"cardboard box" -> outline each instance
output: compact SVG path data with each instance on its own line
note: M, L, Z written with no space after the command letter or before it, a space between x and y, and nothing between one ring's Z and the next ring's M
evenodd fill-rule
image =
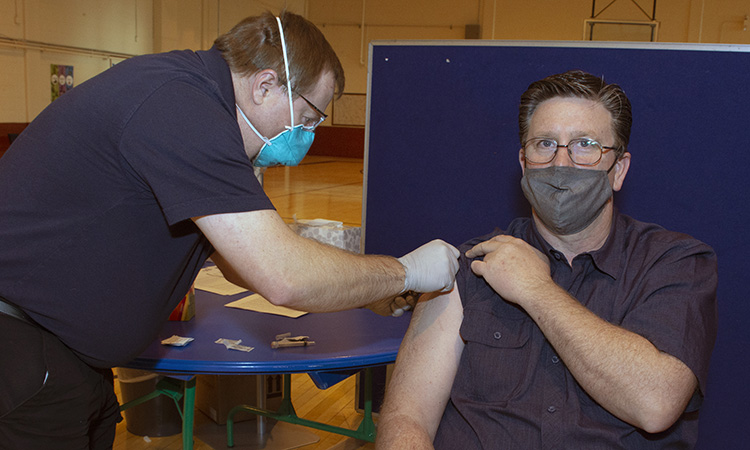
M289 226L301 236L308 238L356 253L360 253L361 233L361 228L357 227L345 226L340 222L323 219L305 220L295 220L295 222Z
M244 404L259 407L258 395L258 382L264 382L265 404L265 410L275 411L280 407L283 393L283 375L197 375L196 380L196 407L219 425L226 424L228 414L235 406ZM242 411L234 415L234 422L250 420L256 420L257 415L246 411Z

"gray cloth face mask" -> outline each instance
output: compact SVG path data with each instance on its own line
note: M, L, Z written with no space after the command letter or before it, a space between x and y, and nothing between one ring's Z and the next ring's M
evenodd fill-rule
M612 191L606 171L582 169L565 166L551 166L546 168L536 169L526 168L525 173L521 180L521 186L525 196L544 225L556 234L561 235L568 235L576 233L584 229L594 221L601 213L607 202L612 196Z

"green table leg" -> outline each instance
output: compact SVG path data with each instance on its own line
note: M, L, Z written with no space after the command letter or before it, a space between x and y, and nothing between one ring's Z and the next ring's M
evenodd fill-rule
M281 421L309 427L350 437L371 442L375 442L376 432L375 426L372 416L372 369L368 367L365 371L364 418L357 431L301 418L296 415L291 399L291 374L285 374L283 380L283 392L282 403L276 413L248 405L239 405L230 410L227 420L227 447L234 447L233 426L233 416L240 411L248 411L255 414Z
M120 411L123 411L129 408L134 407L145 402L157 397L162 394L159 390L155 390L149 394L143 396L126 403L120 405Z
M194 420L195 396L196 378L193 377L184 382L184 387L183 426L182 431L183 445L183 449L188 450L192 450L193 446Z
M372 415L372 391L373 377L371 368L367 368L365 371L364 414L363 420L360 425L357 431L369 442L375 442L376 430Z
M158 382L154 391L139 398L126 403L120 406L120 411L136 406L161 395L164 395L173 399L182 419L182 429L183 449L188 450L192 450L193 446L195 395L196 378L193 376L189 380L183 381L166 377ZM180 400L184 398L184 403L181 409Z

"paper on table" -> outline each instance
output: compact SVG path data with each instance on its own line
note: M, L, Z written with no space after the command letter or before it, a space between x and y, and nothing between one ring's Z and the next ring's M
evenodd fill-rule
M253 294L227 304L224 306L235 308L248 310L257 312L273 314L294 318L307 314L307 313L280 306L275 306L259 294Z
M215 343L222 344L229 350L235 350L247 352L253 351L255 347L251 347L243 345L241 345L242 340L232 340L223 338L219 338Z
M224 278L218 267L214 266L209 266L200 270L195 280L194 284L195 288L206 291L222 295L232 295L248 291L247 290L232 283L231 283Z
M164 345L180 346L184 346L188 344L195 339L191 337L183 337L176 335L172 335L171 337L163 340L160 342Z

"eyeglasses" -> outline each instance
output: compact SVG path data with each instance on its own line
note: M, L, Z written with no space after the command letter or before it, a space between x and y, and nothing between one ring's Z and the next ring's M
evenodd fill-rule
M562 147L566 148L571 159L576 164L590 166L595 165L602 159L602 154L612 150L617 150L617 147L612 147L604 146L594 140L583 138L570 140L567 145L560 145L556 140L547 138L535 138L527 141L523 146L524 157L527 162L533 164L545 164L549 163L554 159L559 148Z
M303 117L303 127L305 130L314 132L314 131L322 122L326 120L328 116L311 102L302 95L298 93L296 94L301 98L315 111L321 116L318 119L312 118Z

